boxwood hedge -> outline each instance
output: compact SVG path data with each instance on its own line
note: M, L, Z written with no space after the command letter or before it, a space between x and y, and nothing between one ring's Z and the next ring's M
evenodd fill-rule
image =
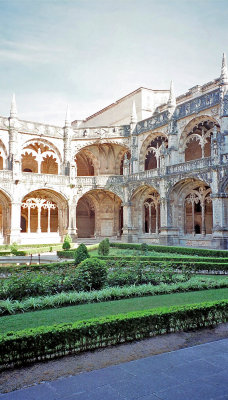
M43 360L61 356L68 354L91 350L107 346L141 339L161 334L180 331L210 327L222 322L227 322L228 318L228 300L214 302L200 303L192 305L180 306L176 306L168 308L161 308L143 311L133 312L88 320L56 325L47 327L41 327L15 332L8 332L7 334L0 336L0 361L1 369L17 365L21 365L36 361Z

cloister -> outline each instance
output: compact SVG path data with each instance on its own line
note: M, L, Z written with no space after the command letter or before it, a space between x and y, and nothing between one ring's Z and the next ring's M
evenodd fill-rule
M161 103L152 113L150 117L138 121L137 108L134 98L135 92L122 99L124 116L127 111L127 105L132 98L128 124L116 125L110 120L109 126L93 126L93 116L86 121L79 122L71 121L68 108L64 126L60 127L28 121L21 120L18 115L15 98L13 98L9 117L0 117L0 243L54 243L63 241L64 236L69 232L74 242L83 237L93 239L108 237L115 240L221 248L227 248L228 242L228 79L226 63L224 57L220 77L202 86L196 86L181 96L175 97L172 84L165 103ZM113 115L115 110L115 104L100 111L101 116L113 108Z

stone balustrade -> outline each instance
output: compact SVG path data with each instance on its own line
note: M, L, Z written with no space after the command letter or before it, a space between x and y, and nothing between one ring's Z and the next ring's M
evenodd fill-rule
M0 170L0 182L2 181L6 181L10 182L13 178L13 172L10 170Z
M166 169L167 174L172 174L179 173L188 172L200 169L209 167L212 165L212 161L211 157L207 157L207 158L200 159L189 161L186 162L173 165L167 167L167 171Z
M104 138L121 137L125 137L130 135L130 126L128 125L124 125L122 126L113 126L109 127L105 126L103 127L85 128L87 127L81 128L74 128L74 134L73 139L77 139L80 138L84 139L91 138L91 139L98 138Z
M122 184L127 179L128 182L135 181L142 181L151 178L155 178L161 175L165 175L191 172L211 167L213 163L211 156L206 158L200 159L172 165L166 167L164 171L158 168L144 171L128 175L129 176L115 175L84 176L81 176L70 178L70 176L50 174L42 174L27 172L21 172L18 177L21 182L33 185L39 184L63 186L68 185L74 185L75 187L82 186L89 186L95 188L104 188L105 186ZM0 170L0 182L13 182L13 172L9 170ZM223 163L227 163L227 159L226 161Z
M22 172L21 175L21 179L23 183L28 183L32 185L35 184L40 184L40 183L48 185L48 184L53 185L68 185L70 184L70 180L69 176L50 174L40 174L28 172ZM1 179L1 174L0 177Z
M137 173L132 174L128 176L128 181L138 181L146 179L151 178L157 177L159 174L159 170L161 169L155 168L157 169L153 169L144 171Z

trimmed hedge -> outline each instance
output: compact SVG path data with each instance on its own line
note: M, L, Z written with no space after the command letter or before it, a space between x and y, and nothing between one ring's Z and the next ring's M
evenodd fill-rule
M91 257L96 257L100 259L110 261L108 260L123 261L134 261L132 260L139 261L146 261L150 262L153 261L162 262L162 263L166 262L168 263L169 261L187 263L203 262L228 263L228 257L224 258L198 257L190 257L192 258L184 257L173 257L171 256L162 258L161 256L137 256L139 255L133 256L118 256L112 255L114 256L93 256Z
M75 253L77 249L76 247L75 249L67 250L64 251L64 250L57 251L57 255L59 258L74 259L75 257ZM96 244L87 246L86 245L88 252L94 250L98 249L99 245L99 243Z
M74 261L61 261L63 262L49 263L36 264L26 265L27 264L19 265L11 265L3 266L5 265L0 265L0 273L6 274L7 273L18 273L28 271L32 272L33 271L38 271L47 270L47 271L55 269L63 269L74 265Z
M228 288L228 279L227 281L223 279L214 281L209 279L197 278L191 278L191 280L187 282L183 282L172 284L162 284L155 286L151 284L147 284L136 286L134 285L130 286L106 288L101 290L96 290L89 292L63 292L51 296L31 297L21 301L8 299L0 301L0 315L8 315L23 312L62 307L64 306L84 304L117 300L135 297L140 297L161 295L175 293L194 291L206 290L224 288Z
M30 245L21 247L20 245L20 250L17 251L17 252L13 254L11 250L0 251L0 256L26 256L32 254L40 253L49 252L49 251L51 247L53 251L55 251L62 248L62 245L45 245L47 246L42 245L38 247L33 246L35 245L29 246ZM25 250L21 250L23 247L24 249Z
M74 250L63 250L57 251L57 255L59 258L74 259L75 255L76 249L72 249Z
M46 327L41 327L15 332L8 332L7 334L0 336L0 361L1 369L5 369L14 365L23 365L31 362L38 361L94 349L145 338L167 333L215 326L217 323L227 322L228 318L228 300L223 301L202 303L184 306L176 306L168 308L161 308L144 311L134 312L110 316L103 318L86 320L68 324L62 324Z
M207 249L191 248L176 246L172 246L152 245L148 245L148 250L151 251L169 253L183 254L190 255L206 256L211 257L228 257L228 250L219 250ZM109 246L119 248L126 249L141 250L141 244L131 243L115 243L111 242Z
M114 268L118 267L123 268L130 268L136 265L141 265L142 267L151 268L155 269L158 272L167 267L176 270L183 271L181 270L192 272L196 272L201 273L199 272L205 271L209 273L227 273L228 269L228 262L226 263L221 262L215 263L212 259L211 262L185 261L165 261L162 260L158 261L140 261L132 259L127 262L124 257L122 260L117 260L114 258L106 261L107 267L110 268Z

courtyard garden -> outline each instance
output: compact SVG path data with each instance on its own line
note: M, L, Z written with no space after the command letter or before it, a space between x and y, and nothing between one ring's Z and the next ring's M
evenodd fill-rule
M140 339L166 333L209 327L228 320L228 262L227 251L158 246L117 243L110 243L106 240L99 245L92 246L88 249L82 244L76 249L71 249L71 245L65 245L57 254L65 260L56 263L25 265L0 265L0 369L11 366L21 365L40 360L45 360L73 353Z

